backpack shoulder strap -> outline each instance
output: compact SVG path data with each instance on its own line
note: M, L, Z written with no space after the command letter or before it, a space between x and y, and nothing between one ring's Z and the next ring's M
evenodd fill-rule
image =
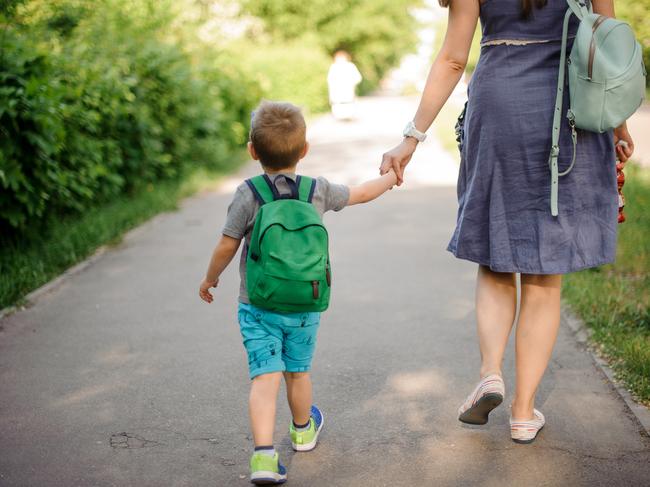
M275 192L277 191L267 175L260 175L246 180L246 183L253 193L260 206L275 200Z
M316 179L310 177L304 176L298 176L296 181L298 188L298 199L303 202L312 203L312 201L316 185Z

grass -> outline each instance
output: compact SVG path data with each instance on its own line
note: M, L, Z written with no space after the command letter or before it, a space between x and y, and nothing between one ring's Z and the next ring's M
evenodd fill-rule
M591 338L601 355L609 361L617 376L640 402L650 406L650 170L627 166L624 190L627 206L625 212L628 220L619 226L619 234L617 260L615 264L588 270L566 276L563 289L565 300L582 319L592 332Z
M149 186L143 191L131 196L124 195L107 204L93 208L80 216L63 218L55 221L48 226L47 232L35 238L1 242L0 263L0 309L13 305L25 304L24 297L31 291L46 283L70 267L86 258L102 245L118 243L124 233L161 212L174 210L181 199L198 191L212 188L226 170L214 170L198 169L179 180L162 182Z

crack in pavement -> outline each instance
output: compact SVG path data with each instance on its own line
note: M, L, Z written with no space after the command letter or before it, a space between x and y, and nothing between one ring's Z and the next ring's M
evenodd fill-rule
M157 441L147 439L139 435L125 432L112 434L109 441L111 448L118 449L138 449L159 446L165 446L165 444Z

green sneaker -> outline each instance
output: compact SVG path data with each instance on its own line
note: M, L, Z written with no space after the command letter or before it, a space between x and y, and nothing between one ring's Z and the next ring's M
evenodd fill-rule
M286 469L279 461L279 456L277 453L272 457L263 453L254 453L251 458L250 462L251 474L250 479L253 484L258 485L266 485L281 484L287 481L287 474Z
M321 411L315 406L311 406L311 412L309 428L303 431L297 432L292 421L289 430L292 446L295 451L312 451L316 446L319 434L323 427L324 419Z

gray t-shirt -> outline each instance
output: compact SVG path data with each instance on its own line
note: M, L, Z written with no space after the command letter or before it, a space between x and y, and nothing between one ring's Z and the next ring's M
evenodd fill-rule
M259 205L248 185L244 182L238 188L228 209L226 222L222 231L223 235L238 239L245 238L245 244L241 254L239 267L241 283L240 288L239 301L243 303L249 303L248 295L246 287L246 252L250 243L250 239ZM313 205L321 216L328 211L339 211L347 205L349 199L350 191L348 186L331 183L323 177L318 177L312 201ZM290 190L285 180L279 174L271 176L280 194L289 194ZM281 174L295 180L297 175L290 173Z

